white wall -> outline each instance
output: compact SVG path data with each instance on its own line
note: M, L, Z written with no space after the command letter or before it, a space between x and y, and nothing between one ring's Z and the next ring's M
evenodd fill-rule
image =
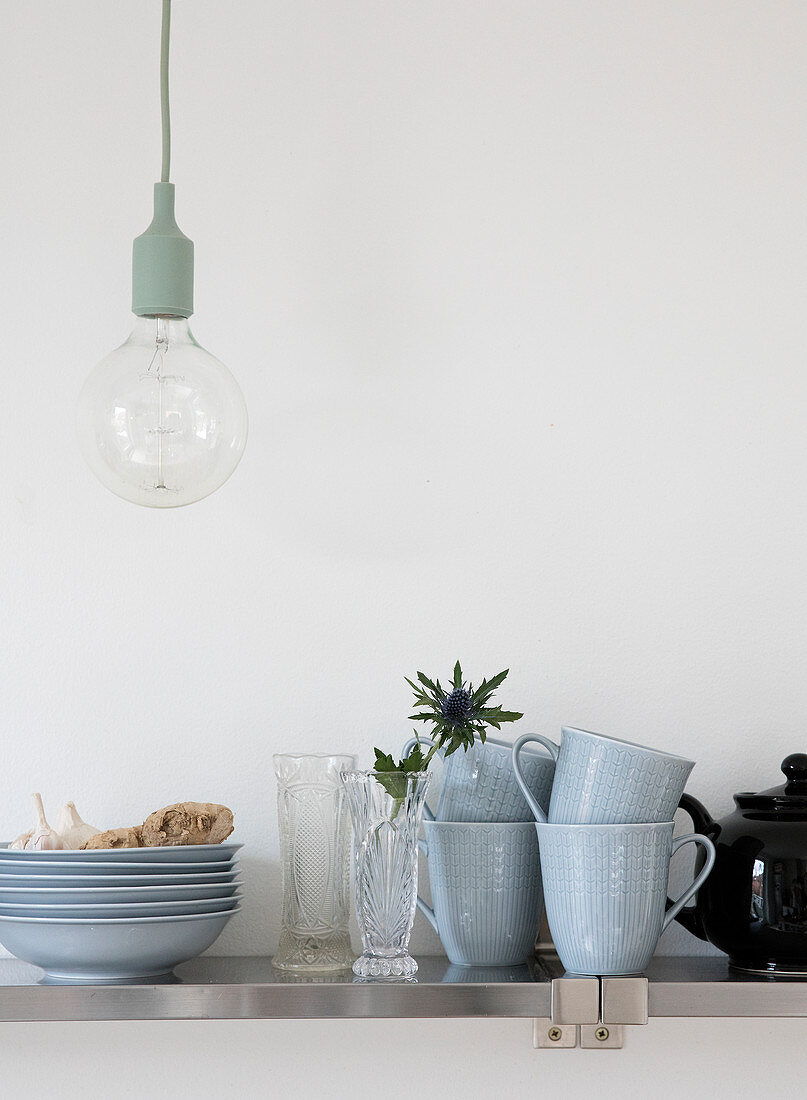
M734 790L772 785L782 756L803 747L807 605L804 571L804 304L807 287L804 7L794 2L519 0L176 3L174 19L174 157L179 223L197 242L197 338L233 368L250 403L251 437L243 464L222 492L191 508L165 513L135 508L104 492L84 467L73 437L74 400L86 372L128 333L130 240L146 226L159 160L156 0L0 2L2 417L0 436L0 720L5 731L0 836L26 825L32 788L53 806L72 796L92 822L123 825L176 798L220 799L235 809L248 872L248 905L217 946L222 953L272 951L279 921L272 752L396 748L409 733L407 673L447 673L457 655L474 676L512 668L502 702L526 711L522 726L555 731L562 720L649 742L698 759L690 790L722 813ZM21 1095L33 1057L41 1096L58 1082L62 1096L168 1095L189 1081L217 1079L224 1095L260 1095L274 1083L304 1084L303 1094L369 1095L367 1038L425 1045L423 1078L451 1097L483 1095L483 1083L522 1097L551 1082L582 1098L595 1071L600 1095L677 1095L687 1065L713 1096L732 1095L750 1079L798 1072L803 1024L655 1022L615 1055L533 1053L526 1022L44 1026L0 1028L0 1066L8 1095ZM701 948L679 928L661 946L668 953ZM434 951L436 941L419 921L413 945Z

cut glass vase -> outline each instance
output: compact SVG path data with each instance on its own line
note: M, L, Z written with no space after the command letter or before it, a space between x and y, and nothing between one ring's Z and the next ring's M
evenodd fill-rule
M345 755L295 755L277 754L273 758L278 787L278 808L283 898L280 940L272 965L287 972L348 970L356 956L351 948L349 930L350 820L340 773L355 766L354 757Z
M408 951L417 898L418 854L417 838L429 777L427 773L380 773L370 772L347 772L343 776L354 829L355 905L363 952L353 965L353 972L361 979L412 979L419 967Z

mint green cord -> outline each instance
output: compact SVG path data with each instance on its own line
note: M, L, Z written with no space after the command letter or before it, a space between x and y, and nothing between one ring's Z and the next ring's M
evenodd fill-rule
M162 10L160 76L162 135L162 159L161 182L169 182L170 174L171 144L170 109L169 100L169 49L171 6L171 0L163 0Z

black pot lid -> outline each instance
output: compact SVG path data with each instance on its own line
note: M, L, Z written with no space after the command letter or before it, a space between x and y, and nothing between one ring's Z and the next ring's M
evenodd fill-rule
M780 814L784 813L807 820L807 754L795 753L785 758L781 765L781 769L787 779L785 783L758 793L743 792L734 795L734 800L740 809Z

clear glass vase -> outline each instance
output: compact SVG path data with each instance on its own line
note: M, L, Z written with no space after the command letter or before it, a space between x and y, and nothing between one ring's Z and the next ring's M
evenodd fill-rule
M343 777L353 823L354 842L356 914L364 952L353 965L353 972L361 978L412 978L419 967L408 951L417 898L417 837L430 775L426 773L382 773L370 772L346 772Z
M332 971L349 969L355 957L351 948L349 935L350 823L340 773L355 766L355 757L344 755L295 755L277 754L273 758L278 787L278 808L283 898L280 940L272 965L290 971Z

